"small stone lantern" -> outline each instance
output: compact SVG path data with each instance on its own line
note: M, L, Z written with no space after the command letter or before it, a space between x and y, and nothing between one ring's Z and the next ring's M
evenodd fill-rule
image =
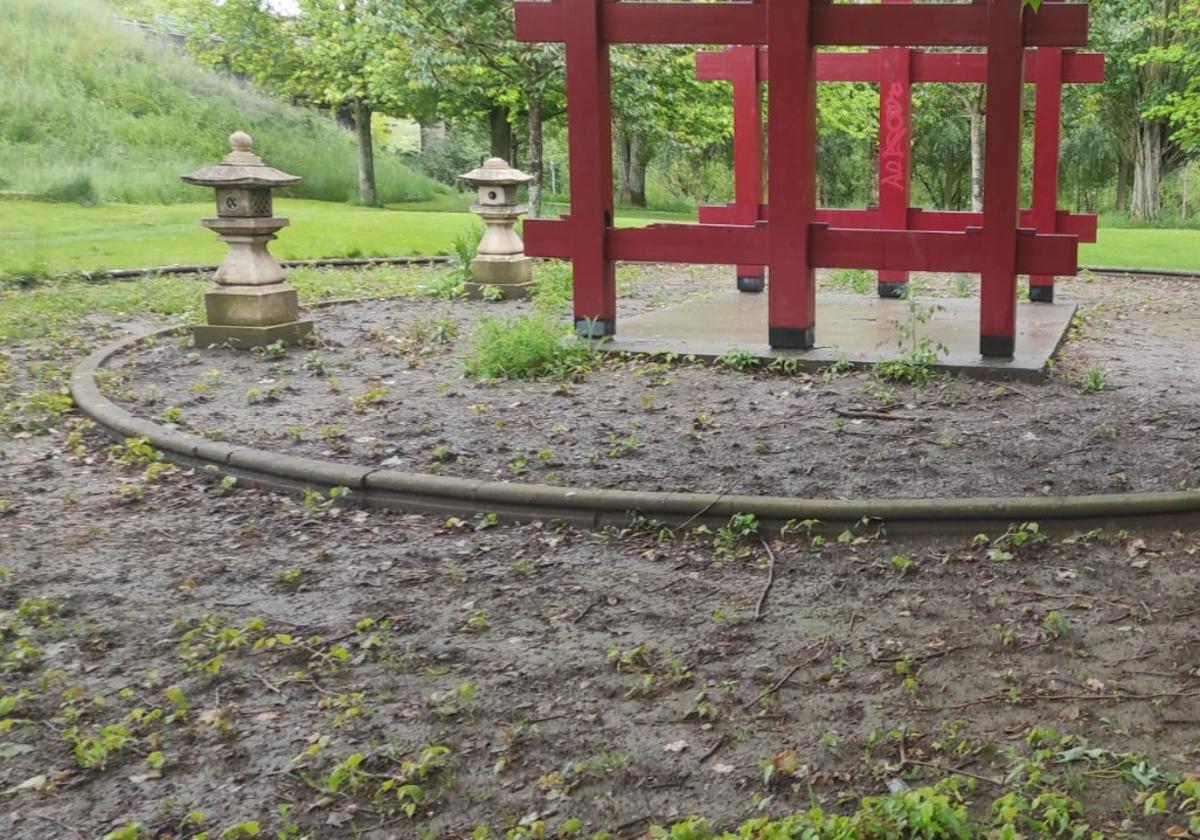
M216 285L205 294L207 324L192 328L196 347L226 344L239 348L259 347L278 342L298 345L312 330L312 321L300 321L297 290L285 282L287 272L268 251L268 245L290 221L273 216L272 189L297 184L301 179L265 165L252 151L252 137L238 130L230 138L231 151L220 164L181 177L185 183L215 188L217 217L204 219L201 224L215 232L230 249L215 275Z
M517 204L518 187L533 181L534 177L513 168L502 158L488 158L480 168L459 176L460 180L478 188L478 202L470 210L480 216L487 226L471 265L472 281L467 284L467 292L478 297L486 285L498 288L505 299L527 297L532 283L532 260L524 255L524 245L514 228L515 223L528 207Z

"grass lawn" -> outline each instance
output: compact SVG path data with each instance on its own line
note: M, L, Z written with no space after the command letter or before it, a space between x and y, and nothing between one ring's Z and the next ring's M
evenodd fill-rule
M41 270L60 271L156 266L183 263L210 263L220 261L225 249L214 234L199 225L200 218L214 214L212 203L169 205L134 205L106 204L92 209L68 204L0 201L0 228L6 232L0 243L0 273L18 273ZM276 211L291 220L271 249L281 260L346 256L393 256L448 253L456 236L474 220L468 213L397 211L314 201L279 199Z
M1094 244L1081 244L1079 251L1079 262L1083 265L1200 271L1200 229L1131 229L1101 228L1098 232L1098 241Z
M144 267L184 263L210 263L218 261L225 250L214 235L198 225L201 218L212 214L212 204L152 205L106 204L95 208L15 200L0 202L0 274ZM431 255L449 253L456 236L475 221L473 215L453 209L462 205L458 196L426 205L410 204L384 209L366 208L336 203L283 199L277 202L278 211L293 221L271 249L281 259L351 256ZM1102 228L1098 243L1080 247L1080 262L1085 265L1200 270L1200 230ZM617 224L639 225L657 221L692 221L692 214L617 210Z

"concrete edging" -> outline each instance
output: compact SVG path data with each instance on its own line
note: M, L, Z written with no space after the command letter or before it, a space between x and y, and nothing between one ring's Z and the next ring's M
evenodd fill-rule
M281 260L279 264L285 268L311 267L315 268L334 267L344 267L363 268L388 265L401 266L423 265L428 266L453 264L454 258L447 256L413 256L409 257L344 258L330 258L299 260ZM134 279L145 276L201 274L214 272L219 268L219 264L178 264L155 267L90 271L79 272L85 278Z
M1126 275L1137 277L1161 277L1190 280L1200 280L1200 272L1170 269L1151 269L1145 268L1082 266L1078 268L1081 272L1086 270L1095 274Z
M101 393L95 375L113 358L145 340L180 331L172 327L116 341L92 353L74 368L69 387L78 408L114 438L144 437L172 463L214 469L255 486L290 492L346 486L351 490L349 501L373 507L462 518L490 512L507 521L560 520L589 527L627 524L632 513L672 523L723 525L736 513L753 513L766 528L777 529L789 520L819 519L819 530L840 530L865 520L881 523L891 532L979 532L1029 520L1057 530L1086 527L1200 524L1200 490L1054 497L990 497L942 499L813 499L709 493L674 493L565 487L454 478L337 463L224 443L173 430L123 410Z

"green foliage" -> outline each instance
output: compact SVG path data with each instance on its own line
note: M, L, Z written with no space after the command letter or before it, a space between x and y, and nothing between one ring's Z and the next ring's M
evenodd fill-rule
M716 365L736 371L742 371L758 367L760 362L757 356L753 353L743 349L733 348L716 359Z
M476 256L483 232L478 225L470 225L462 230L455 238L453 245L453 253L458 271L464 282L471 280L471 264Z
M713 546L714 554L718 557L735 559L747 556L751 553L750 540L758 537L760 532L760 525L754 514L737 513L730 517L728 524L718 529L713 539Z
M570 308L573 295L573 278L571 264L565 261L542 261L534 266L535 283L531 296L534 303L539 309L556 314Z
M981 835L972 821L953 781L944 781L935 785L886 796L864 797L853 815L828 814L818 807L780 819L762 818L751 820L734 831L720 832L712 830L703 819L694 818L677 823L668 828L653 827L648 836L662 840L868 840L966 840Z
M1112 388L1109 378L1108 372L1103 367L1095 366L1088 369L1085 373L1079 384L1080 388L1087 392L1098 392L1108 390Z
M0 31L6 32L0 55L0 172L7 183L0 188L47 200L93 204L100 200L152 204L202 200L202 191L179 181L179 175L216 161L228 150L227 136L240 127L255 136L256 148L273 165L306 178L288 194L343 202L356 195L355 148L351 137L318 112L278 104L224 76L200 71L193 62L114 20L112 12L99 0L8 0L0 5ZM423 200L447 191L394 159L379 160L380 190L385 201Z
M864 269L856 269L840 268L832 271L829 280L834 285L849 290L856 294L866 295L875 293L876 282L875 273Z
M874 372L879 379L886 381L900 381L915 385L925 385L932 377L940 357L949 351L945 346L922 334L922 328L942 307L934 304L924 305L918 303L913 293L913 286L910 282L906 296L907 318L890 322L899 336L898 345L901 351L897 358L878 362L874 367Z
M413 819L418 808L432 803L450 763L450 750L444 746L436 745L425 748L415 757L396 760L383 756L371 756L361 753L352 754L340 762L320 781L309 780L310 785L329 795L369 800L384 814L400 814Z
M505 319L487 318L481 321L474 336L472 349L464 363L468 376L484 379L567 379L576 377L590 368L594 351L571 335L568 327L547 315L536 314Z
M1062 613L1057 610L1051 610L1044 618L1041 624L1041 629L1049 639L1057 639L1069 631L1069 621Z

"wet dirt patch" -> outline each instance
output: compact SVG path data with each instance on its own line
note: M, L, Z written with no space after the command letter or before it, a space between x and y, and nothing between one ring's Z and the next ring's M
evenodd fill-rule
M259 824L260 836L351 838L499 837L543 820L547 837L565 828L629 839L693 813L724 826L819 806L829 813L853 811L859 799L956 777L964 806L986 827L1002 821L991 804L1002 796L1016 809L1062 805L1067 833L1086 824L1110 837L1189 836L1188 774L1200 772L1200 617L1195 600L1200 532L1093 533L1050 539L1026 522L982 537L889 537L885 523L815 540L800 523L786 538L743 518L712 532L635 521L626 529L590 533L543 522L512 526L338 508L327 498L265 494L166 464L135 444L113 444L75 416L21 410L22 423L0 442L0 837L96 837L137 824L129 837L187 838ZM1101 295L1061 367L1076 376L1103 363L1118 390L1078 398L1139 394L1148 413L1195 390L1176 344L1194 335L1184 287L1147 285ZM100 342L147 325L101 321L40 342L7 344L6 401L58 387L55 371ZM672 365L662 375L706 381L733 375ZM753 374L729 380L796 389L794 380ZM385 401L347 419L403 409L398 388ZM421 375L403 356L385 357L394 378ZM423 305L426 318L459 318L460 305ZM249 362L302 367L308 351ZM549 408L562 397L549 385L528 386ZM345 446L372 451L348 421ZM113 388L141 387L147 364ZM710 447L737 431L730 424L702 441ZM414 431L378 426L398 444ZM1009 819L1026 837L1040 834L1019 816ZM155 416L171 405L161 399L138 410ZM1129 320L1154 324L1149 333L1126 330ZM453 379L453 388L503 389ZM190 382L217 367L203 359ZM1021 398L996 395L993 411ZM339 402L364 393L343 387Z
M367 301L322 309L318 315L322 344L316 349L254 355L219 349L196 350L169 338L115 360L116 398L136 414L165 417L188 431L285 453L451 476L640 490L726 492L828 498L1057 495L1189 489L1200 481L1200 374L1189 359L1200 329L1192 315L1199 294L1188 280L1060 280L1059 298L1080 300L1081 315L1048 383L1014 385L940 376L922 387L885 381L869 372L787 375L641 357L605 362L571 381L483 382L464 377L463 362L480 319L528 313L529 304L492 305L465 301ZM664 279L663 269L642 269L620 300L628 312L658 308L682 297L724 289L723 273L713 270ZM962 284L951 277L925 277L921 294L931 303Z

